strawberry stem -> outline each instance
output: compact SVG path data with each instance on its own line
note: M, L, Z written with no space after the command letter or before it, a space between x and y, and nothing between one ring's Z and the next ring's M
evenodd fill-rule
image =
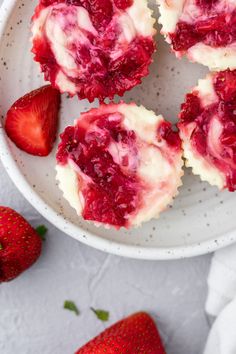
M48 229L43 225L40 225L35 229L36 231L43 241L44 241L46 240L45 235L47 233Z

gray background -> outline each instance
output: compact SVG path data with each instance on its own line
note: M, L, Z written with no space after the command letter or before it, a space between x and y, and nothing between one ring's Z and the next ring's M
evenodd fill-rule
M35 265L14 281L0 285L0 354L72 354L76 349L105 328L104 324L97 320L89 307L102 308L110 311L110 319L107 326L126 315L141 310L146 310L154 316L161 332L168 354L197 354L202 352L209 329L204 311L204 305L207 289L206 280L210 262L210 255L178 261L164 262L154 262L130 260L106 254L87 247L65 235L49 224L31 207L15 188L0 163L0 204L10 206L23 214L34 226L44 223L49 229L41 257ZM63 303L67 298L75 301L82 314L77 317L71 312L63 309Z

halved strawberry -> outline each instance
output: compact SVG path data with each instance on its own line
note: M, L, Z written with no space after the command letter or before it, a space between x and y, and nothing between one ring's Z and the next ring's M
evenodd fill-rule
M12 141L22 150L30 154L40 156L47 156L51 151L53 147L53 144L56 138L60 105L60 93L49 85L40 88L29 93L17 100L12 106L8 112L6 117L5 128L7 134Z
M133 315L115 324L103 332L76 352L76 354L116 354L166 354L160 338L158 331L152 318L146 313L141 312Z

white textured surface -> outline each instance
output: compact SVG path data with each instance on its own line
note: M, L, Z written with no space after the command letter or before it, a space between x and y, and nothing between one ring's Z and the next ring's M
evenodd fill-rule
M235 321L236 307L236 245L223 249L216 253L213 258L208 279L208 295L206 305L205 307L208 314L212 316L217 316L216 320L213 325L209 336L204 354L232 354L236 353Z
M102 330L105 326L97 320L88 308L92 306L108 309L112 315L108 325L126 315L139 310L146 310L153 314L158 323L168 354L198 354L202 352L208 331L208 327L204 313L204 305L206 294L206 280L209 264L210 256L206 256L187 260L167 262L153 262L129 260L105 254L85 246L60 232L43 220L24 199L14 187L0 164L0 203L20 210L34 226L43 223L49 227L47 239L43 246L43 254L37 263L20 277L14 281L0 286L0 354L72 354L77 348ZM63 301L70 298L76 302L81 312L79 317L68 311L62 309Z

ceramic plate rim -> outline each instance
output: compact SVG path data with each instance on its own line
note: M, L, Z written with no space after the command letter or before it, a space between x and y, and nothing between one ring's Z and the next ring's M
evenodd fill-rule
M9 176L15 185L25 198L43 217L49 221L60 230L79 241L87 245L102 251L121 256L135 259L156 260L165 260L178 259L196 256L206 254L236 242L236 233L234 229L229 232L214 239L192 244L193 245L170 247L144 247L127 245L105 239L86 231L70 222L57 213L44 201L43 201L26 180L18 167L16 162L13 157L8 143L8 139L0 122L0 158ZM4 0L0 8L0 41L3 35L4 30L18 0ZM84 233L87 237L83 237Z

